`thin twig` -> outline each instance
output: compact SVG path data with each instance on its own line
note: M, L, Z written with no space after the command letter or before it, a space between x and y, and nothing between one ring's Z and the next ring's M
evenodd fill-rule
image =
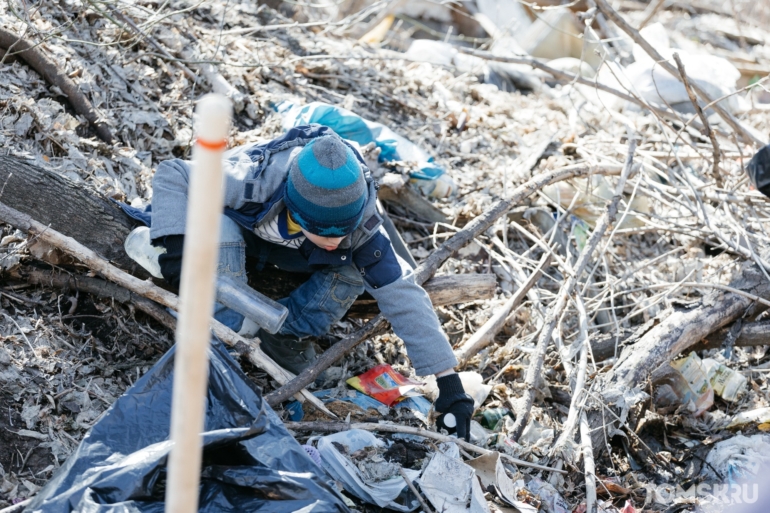
M710 140L713 148L712 167L714 176L721 184L721 179L719 171L720 153L719 144L715 134L712 130L707 117L703 111L691 86L685 71L684 65L681 60L678 53L674 52L673 57L676 62L681 78L689 98L702 122L706 133Z

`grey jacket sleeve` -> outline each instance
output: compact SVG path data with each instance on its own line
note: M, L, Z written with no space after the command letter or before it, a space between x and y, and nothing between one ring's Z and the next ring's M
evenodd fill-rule
M414 282L413 272L410 266L399 257L398 259L402 269L402 277L384 287L374 288L367 283L365 288L376 300L381 311L391 324L394 331L404 342L410 359L417 375L422 376L433 374L455 367L458 363L450 344L441 326L427 292Z
M190 162L179 159L175 159L160 163L153 178L152 217L151 238L155 239L171 235L185 234L185 228L187 205L187 194L189 182Z

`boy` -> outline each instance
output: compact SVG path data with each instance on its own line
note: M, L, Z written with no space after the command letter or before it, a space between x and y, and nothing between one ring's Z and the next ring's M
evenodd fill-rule
M359 153L330 129L316 124L293 128L274 141L235 148L224 154L225 210L222 220L218 272L246 282L245 254L257 257L256 272L271 264L292 272L310 273L310 279L279 302L289 309L287 320L276 336L259 330L262 349L281 366L297 374L311 364L316 354L308 337L324 335L345 314L357 296L366 290L377 300L380 309L404 343L418 375L436 374L439 396L434 406L438 412L455 415L458 436L468 439L473 405L453 367L458 364L425 291L414 283L411 268L395 254L376 209L377 186ZM186 214L190 163L177 159L160 163L153 180L151 237L154 244L167 248L159 260L163 277L177 287L179 283ZM214 318L244 335L249 329L241 315L217 303Z

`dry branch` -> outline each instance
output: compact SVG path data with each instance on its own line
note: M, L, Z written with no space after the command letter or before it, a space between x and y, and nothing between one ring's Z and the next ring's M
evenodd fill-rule
M596 174L610 175L619 172L615 166L571 166L539 175L518 187L511 193L509 199L501 200L485 213L477 217L433 252L414 272L415 283L422 284L456 251L463 247L489 227L500 217L527 198L547 185L568 179ZM335 344L321 355L315 363L306 369L291 382L266 396L268 403L273 406L281 403L315 380L317 376L354 347L380 329L385 320L381 313L355 332Z
M583 273L606 230L614 220L620 200L622 196L626 181L632 170L633 164L633 157L636 146L636 140L631 138L627 158L612 200L606 211L598 221L575 266L575 271L562 286L558 292L556 301L549 307L544 326L539 335L535 353L530 361L525 380L525 389L523 395L518 402L517 418L510 434L514 440L518 440L526 427L535 398L537 382L554 329L566 306L568 298L573 292L579 278Z
M94 128L100 139L109 144L114 140L108 126L100 117L86 96L80 91L78 86L64 71L63 66L52 61L46 56L38 46L20 37L7 29L0 27L0 48L6 49L7 55L13 55L22 59L46 81L52 86L58 87L76 112L84 117Z
M714 178L721 182L719 170L720 152L719 144L715 134L711 128L707 118L696 97L685 71L684 65L679 57L678 53L674 53L673 57L675 61L683 83L687 92L688 96L703 124L705 131L711 142L713 150L712 167Z
M596 481L595 466L592 443L589 425L584 411L580 416L580 430L582 450L584 461L584 469L586 489L586 513L596 513L597 509L597 500Z

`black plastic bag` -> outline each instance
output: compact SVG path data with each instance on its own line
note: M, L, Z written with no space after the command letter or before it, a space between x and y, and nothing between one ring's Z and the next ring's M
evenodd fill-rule
M199 505L199 511L208 512L284 511L323 512L348 512L347 508L329 479L288 432L276 414L262 399L260 391L246 377L221 343L215 340L210 351L210 365ZM104 513L163 512L167 458L170 447L169 434L174 352L173 347L155 366L110 407L84 438L79 447L26 508L24 512L71 512Z

